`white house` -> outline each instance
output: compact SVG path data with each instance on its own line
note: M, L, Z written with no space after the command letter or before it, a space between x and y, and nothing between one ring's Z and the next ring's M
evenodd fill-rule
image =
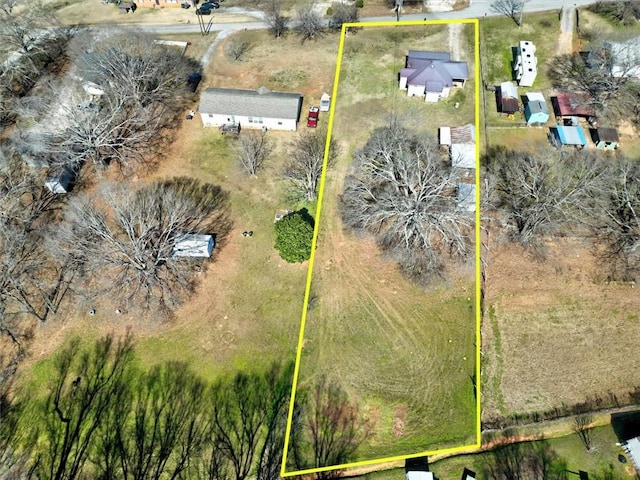
M198 234L184 234L176 237L172 255L174 257L194 257L207 258L211 256L214 248L214 240L212 235Z
M406 67L400 71L399 82L399 88L407 91L407 96L424 96L426 102L436 102L442 98L448 97L452 88L457 87L463 88L469 77L468 65L466 62L452 61L449 53L414 50L409 50L406 62Z
M219 126L227 124L238 124L243 128L264 128L278 130L295 131L300 114L302 99L302 95L295 93L273 92L264 87L254 90L249 90L218 88L207 88L202 92L198 108L204 127Z
M513 68L518 85L525 87L529 87L533 85L537 75L537 60L535 55L536 47L531 41L520 41L516 49L515 58L513 64Z
M439 127L439 137L440 145L448 146L452 163L452 167L460 168L475 169L476 163L476 146L475 127L471 124L457 127Z

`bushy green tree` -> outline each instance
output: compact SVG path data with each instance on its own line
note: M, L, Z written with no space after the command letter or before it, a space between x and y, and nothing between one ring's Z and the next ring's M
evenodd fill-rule
M275 223L275 232L276 236L275 247L279 252L281 257L288 262L293 263L306 261L310 258L314 227L314 223L313 219L308 213L306 209L291 213Z

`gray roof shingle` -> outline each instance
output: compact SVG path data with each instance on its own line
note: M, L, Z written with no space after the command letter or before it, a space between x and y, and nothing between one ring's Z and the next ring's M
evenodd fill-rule
M262 87L257 90L251 90L220 88L211 87L204 90L201 95L197 112L207 114L217 114L288 119L298 120L302 101L302 95L297 93L274 92Z

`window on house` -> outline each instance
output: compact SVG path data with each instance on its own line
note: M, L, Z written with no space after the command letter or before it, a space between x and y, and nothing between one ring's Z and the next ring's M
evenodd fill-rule
M282 122L278 121L280 122L277 122L278 125L282 125Z
M254 123L253 117L248 117L248 123Z

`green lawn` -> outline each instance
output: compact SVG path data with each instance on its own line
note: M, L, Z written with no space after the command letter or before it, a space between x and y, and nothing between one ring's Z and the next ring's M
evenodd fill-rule
M312 282L313 309L308 313L299 381L304 383L321 374L327 374L340 380L374 423L374 435L360 450L354 461L367 461L475 443L475 405L473 385L475 366L475 323L472 266L459 279L427 289L421 288L405 278L390 259L384 257L369 239L356 237L341 228L338 200L342 181L353 152L361 146L374 128L385 124L393 114L410 126L436 139L438 126L472 123L474 119L474 85L471 79L463 89L452 91L451 97L437 103L426 103L421 98L409 98L397 87L397 74L404 65L407 49L447 50L448 30L443 25L407 27L370 27L346 38L334 118L334 139L342 144L342 154L327 175ZM463 51L471 36L472 24L463 29ZM470 70L474 70L473 57L469 54Z

